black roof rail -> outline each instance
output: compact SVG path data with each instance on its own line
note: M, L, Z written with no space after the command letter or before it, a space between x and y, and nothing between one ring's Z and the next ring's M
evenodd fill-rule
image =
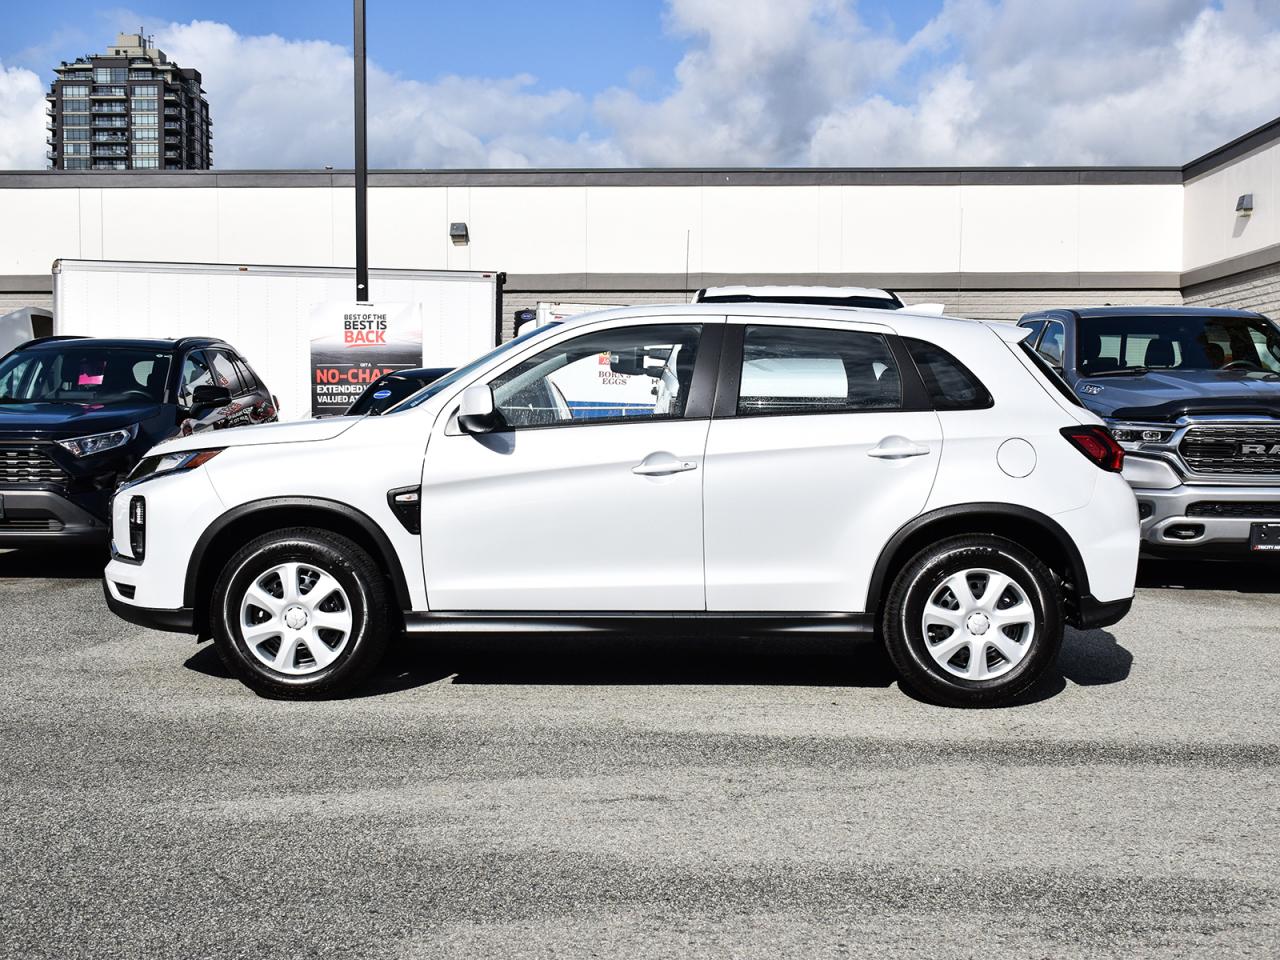
M43 343L81 339L87 339L86 335L53 335L50 336L34 338L19 345L14 349L21 349Z

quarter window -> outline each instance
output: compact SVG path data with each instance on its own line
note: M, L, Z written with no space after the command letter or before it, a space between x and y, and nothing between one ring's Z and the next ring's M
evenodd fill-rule
M990 408L994 402L989 392L977 377L955 357L937 345L911 338L902 338L915 363L928 392L935 410L968 410Z
M672 419L684 416L692 381L701 329L697 324L664 324L612 329L588 334L551 346L492 380L496 408L509 428L517 428L644 419Z
M1046 326L1045 332L1037 351L1052 365L1056 367L1063 367L1063 353L1065 338L1065 330L1063 324L1057 321L1049 321Z
M902 380L886 339L880 335L858 331L772 326L746 326L737 411L739 416L897 410L902 408Z

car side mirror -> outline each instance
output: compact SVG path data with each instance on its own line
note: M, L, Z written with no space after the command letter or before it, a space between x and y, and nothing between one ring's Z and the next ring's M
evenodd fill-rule
M495 407L492 389L488 384L475 384L463 390L457 415L458 427L466 433L479 434L490 432L496 424Z
M192 394L192 410L215 408L228 405L232 399L230 391L227 387L206 384L195 387Z
M650 358L654 358L654 354L647 352L644 348L636 347L629 349L609 352L609 362L611 373L632 376L644 375L656 378L661 375L661 365L655 367L647 365Z

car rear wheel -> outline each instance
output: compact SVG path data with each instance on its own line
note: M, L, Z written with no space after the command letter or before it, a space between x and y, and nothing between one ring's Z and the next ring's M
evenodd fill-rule
M999 537L982 535L952 538L927 547L910 560L895 579L884 614L883 633L888 652L905 684L931 701L954 706L997 706L1009 703L1027 691L1054 661L1063 640L1062 594L1053 574L1040 560L1017 544Z
M363 682L381 661L388 639L386 580L372 559L357 543L334 533L312 528L292 528L267 534L253 540L227 562L214 589L210 615L215 645L223 662L244 683L264 696L287 699L312 699L339 696Z

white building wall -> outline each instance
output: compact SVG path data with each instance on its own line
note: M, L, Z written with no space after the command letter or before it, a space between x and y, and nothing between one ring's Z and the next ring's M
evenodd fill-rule
M1190 181L1184 186L1184 270L1190 271L1223 261L1257 252L1280 243L1280 141L1276 141ZM1235 209L1238 196L1248 193L1254 194L1255 208L1253 215L1247 218L1238 217Z
M1177 185L1060 185L834 186L548 186L378 187L370 189L370 254L373 267L493 269L528 275L651 274L716 273L963 273L1178 272L1185 258L1230 254L1233 238L1223 234L1213 247L1196 238L1193 254L1184 252L1182 188ZM159 187L0 189L0 217L9 226L0 237L0 274L45 275L56 257L347 266L354 263L352 189L345 187L163 186ZM1222 197L1251 180L1242 173L1209 180L1184 207L1197 224L1217 218ZM1247 242L1259 245L1280 240L1274 210L1260 210L1247 228ZM447 238L450 221L468 222L472 242L458 247Z

